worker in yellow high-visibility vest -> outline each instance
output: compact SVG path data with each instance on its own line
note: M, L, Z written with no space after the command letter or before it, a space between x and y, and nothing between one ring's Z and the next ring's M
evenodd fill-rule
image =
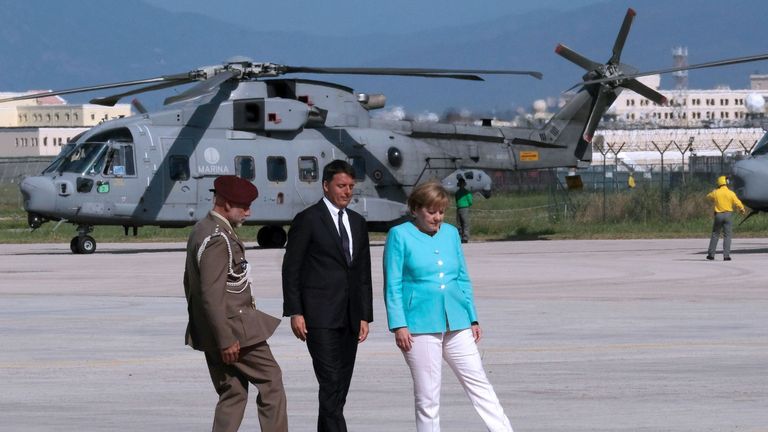
M727 187L728 182L726 176L720 176L717 180L717 188L708 194L707 197L714 205L714 219L711 237L706 258L709 260L714 260L715 252L721 230L723 233L723 259L726 261L731 261L730 250L732 234L732 214L735 207L741 214L745 213L745 208L734 192Z

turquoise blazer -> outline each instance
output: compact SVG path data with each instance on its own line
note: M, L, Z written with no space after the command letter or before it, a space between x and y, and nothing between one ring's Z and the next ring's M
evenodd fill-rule
M411 222L406 222L391 229L387 236L384 254L384 294L389 330L406 326L412 334L435 333L469 328L477 319L471 283L468 276L458 231L454 226L443 223L437 233L433 236L423 233Z

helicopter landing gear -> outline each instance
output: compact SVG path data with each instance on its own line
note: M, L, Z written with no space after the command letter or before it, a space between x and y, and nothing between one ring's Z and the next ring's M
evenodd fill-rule
M282 248L285 244L287 239L287 235L285 231L282 227L273 225L265 226L260 229L257 234L257 243L263 248Z
M78 228L78 235L70 240L70 249L75 254L91 254L95 252L96 248L96 242L94 238L87 234L93 230L92 226L80 225Z

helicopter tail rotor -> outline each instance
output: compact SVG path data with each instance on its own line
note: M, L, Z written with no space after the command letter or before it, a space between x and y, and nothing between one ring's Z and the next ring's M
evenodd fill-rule
M582 136L585 141L590 142L599 121L607 108L615 98L617 87L631 90L659 105L664 105L668 103L667 98L657 91L640 82L637 78L645 76L663 74L681 71L730 65L764 60L768 60L768 54L748 56L703 63L644 72L639 72L632 67L621 62L621 55L634 18L636 14L634 10L629 7L614 44L612 54L607 63L603 64L589 59L561 44L556 47L555 52L566 59L586 70L581 82L574 85L569 90L581 87L592 95L593 99L592 108Z
M634 10L629 7L615 41L610 59L604 64L589 59L562 44L558 45L555 50L556 53L587 71L583 78L583 82L576 86L582 86L594 97L588 120L585 126L582 137L587 143L591 142L595 131L603 115L615 98L611 96L617 87L623 87L634 91L660 105L666 104L667 100L662 94L633 78L625 79L626 75L637 71L633 68L620 62L622 52L634 18L636 14Z

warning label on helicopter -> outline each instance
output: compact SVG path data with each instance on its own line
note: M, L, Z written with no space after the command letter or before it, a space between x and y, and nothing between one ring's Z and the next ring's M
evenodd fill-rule
M519 153L519 157L521 161L538 161L539 159L539 152L535 151L522 151Z

